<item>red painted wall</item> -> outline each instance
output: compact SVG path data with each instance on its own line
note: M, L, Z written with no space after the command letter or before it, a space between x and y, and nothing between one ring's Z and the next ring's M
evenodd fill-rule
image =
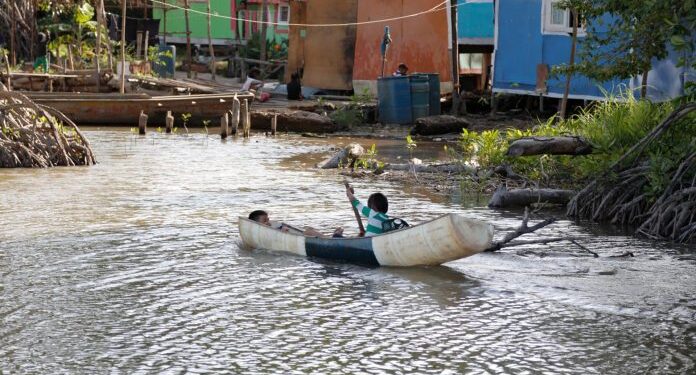
M399 63L405 63L409 68L409 72L432 72L439 73L441 82L451 82L451 54L448 48L450 43L448 35L448 11L444 9L435 12L400 20L358 26L353 75L353 80L374 81L379 77L382 65L380 47L386 25L391 27L392 43L388 51L385 75L390 75L396 70ZM440 4L443 0L360 0L358 4L358 22L396 17L418 13L432 8Z

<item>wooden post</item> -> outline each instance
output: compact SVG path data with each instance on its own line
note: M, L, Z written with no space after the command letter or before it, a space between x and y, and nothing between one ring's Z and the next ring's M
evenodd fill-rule
M539 96L539 112L542 113L544 112L544 98L543 94L540 93Z
M113 65L114 67L113 61L113 57L110 38L107 38L108 42L106 43L107 49L108 62L109 70L113 71L114 73ZM101 26L103 26L106 30L107 26L105 16L105 11L104 0L100 0L100 9L102 22Z
M139 134L141 135L145 135L147 131L147 127L148 115L143 112L142 109L139 118Z
M265 61L267 57L267 53L266 49L267 43L267 24L268 18L267 20L268 6L268 0L263 0L261 9L262 13L261 18L262 22L261 26L260 49L260 60Z
M461 102L459 92L459 61L458 38L457 11L457 6L450 6L451 30L452 37L451 44L451 55L453 88L452 95L452 115L456 116L463 112L466 113L466 106Z
M145 34L144 47L144 60L147 62L149 62L149 55L148 51L149 47L149 30L146 30Z
M241 116L243 132L243 136L247 139L250 135L250 124L249 103L248 99L244 99L241 106Z
M96 80L96 90L98 93L101 92L100 85L101 87L101 70L100 63L101 47L102 17L103 15L101 6L101 2L96 3L97 8L96 12L97 14L97 38L95 46L95 58Z
M188 65L187 74L187 78L192 79L192 56L191 49L190 32L189 9L189 0L184 0L184 4L185 8L184 10L185 16L186 39L186 43L187 53L186 60Z
M167 5L163 6L163 20L164 24L163 29L163 43L166 47L167 41L167 14L168 10L166 6Z
M168 134L172 133L172 131L174 123L174 118L171 111L167 111L166 118L166 134Z
M231 117L231 125L233 134L237 135L240 121L240 117L241 103L237 96L235 95L233 99L233 103Z
M216 70L215 66L216 66L215 54L213 45L212 41L211 24L211 0L207 0L207 10L208 16L207 14L208 26L208 34L209 52L211 57L210 70L211 68L212 80L215 81L216 79Z
M560 111L560 119L565 119L567 110L567 105L569 94L572 76L572 70L575 64L575 59L577 40L578 26L577 24L579 20L578 13L576 9L571 9L570 11L574 20L573 24L573 28L571 36L572 38L569 67L570 71L567 73L564 94L561 102Z
M136 50L135 59L139 59L141 55L142 47L143 35L142 31L137 31L136 34Z
M120 93L125 95L125 45L126 11L127 0L122 0L121 29L121 63L120 86Z
M220 134L221 138L221 139L225 139L228 137L229 131L229 127L228 123L229 119L229 116L226 112L221 118Z
M271 135L274 136L276 135L277 125L278 116L277 114L272 118L271 125Z

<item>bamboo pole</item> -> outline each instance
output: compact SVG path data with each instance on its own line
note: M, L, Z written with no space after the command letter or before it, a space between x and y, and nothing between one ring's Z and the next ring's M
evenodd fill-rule
M187 59L188 68L187 71L187 76L190 80L192 77L192 62L191 45L190 36L191 32L190 31L189 8L189 0L184 0L185 10L184 8L185 18L186 37Z
M238 131L240 120L241 103L240 101L235 94L233 101L232 111L231 122L232 133L236 135L238 134Z
M121 30L121 57L120 92L121 94L125 94L125 39L126 17L126 8L127 2L126 0L122 0L122 12L121 17L122 15Z
M216 73L215 68L216 64L215 55L214 49L212 41L211 24L211 0L207 0L207 13L208 13L207 17L208 25L207 24L208 30L208 39L209 49L211 57L211 62L210 67L212 76L212 80L215 81L216 79Z

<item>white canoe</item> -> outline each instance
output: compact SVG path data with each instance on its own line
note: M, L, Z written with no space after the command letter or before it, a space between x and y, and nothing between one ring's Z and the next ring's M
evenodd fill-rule
M294 233L284 232L245 218L239 217L239 229L241 238L245 246L253 248L292 253L298 255L345 261L366 265L397 266L404 267L408 266L437 265L476 254L492 246L493 228L490 224L477 220L465 218L455 214L447 214L436 219L414 226L371 237L357 238L325 238L309 237Z

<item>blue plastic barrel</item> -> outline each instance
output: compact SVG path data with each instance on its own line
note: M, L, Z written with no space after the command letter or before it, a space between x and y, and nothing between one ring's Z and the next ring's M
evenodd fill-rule
M379 121L384 124L410 124L413 120L411 106L411 87L409 77L386 77L379 78L377 82L379 106Z
M429 110L429 114L432 116L441 114L440 89L440 79L439 74L435 73L429 73L425 75L427 75L429 79L429 87L430 91L429 96L429 103L430 107Z
M426 75L413 75L409 76L410 80L412 111L412 116L414 121L420 118L426 117L430 115L430 88L429 77Z

